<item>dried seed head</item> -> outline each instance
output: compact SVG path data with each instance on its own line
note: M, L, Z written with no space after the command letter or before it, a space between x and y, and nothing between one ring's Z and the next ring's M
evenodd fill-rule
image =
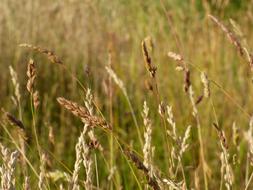
M28 75L27 88L28 92L32 94L34 89L34 84L36 76L36 70L34 61L31 59L30 58L27 68L27 77Z
M41 159L40 170L39 178L39 182L38 184L39 190L41 190L45 188L45 184L46 170L46 156L43 152Z
M224 131L215 123L213 123L213 125L215 128L218 134L222 147L225 147L223 148L228 149L228 145L226 139Z
M1 185L1 189L6 190L16 189L15 188L15 177L14 179L15 164L18 158L19 154L19 152L17 151L12 152L1 144L0 145L0 156L2 160L2 164L0 168Z
M17 74L12 67L13 66L9 66L10 73L13 85L15 90L15 94L17 102L20 102L21 94L20 96L19 85L17 75Z
M141 46L142 44L142 49L143 57L146 68L150 74L151 76L151 77L155 78L157 68L152 64L152 62L149 51L151 48L149 46L153 47L151 46L153 45L149 45L147 44L152 44L151 39L152 38L147 38L143 40Z
M168 52L167 56L168 54L168 58L169 57L176 61L180 62L180 63L184 60L182 56L181 55L174 52Z
M201 82L203 83L204 87L204 97L206 97L206 98L210 97L210 90L209 81L207 76L205 72L201 72Z
M143 147L144 160L143 163L146 168L149 169L150 174L148 175L153 176L152 169L152 150L151 146L152 132L152 123L149 117L149 109L145 100L143 107L143 114L142 112L143 121L145 128L144 136L145 142L144 146Z
M96 116L90 115L89 111L84 107L81 106L74 102L68 100L62 97L58 97L57 99L58 103L66 109L70 111L73 114L81 119L83 123L87 124L92 127L99 126L100 126L106 129L111 129L109 125L108 125L104 119L100 119L102 118Z
M50 125L48 125L49 132L48 133L49 142L53 145L55 145L55 137L53 127Z
M154 89L154 88L150 80L145 80L145 85L146 89L152 92Z
M176 66L175 70L178 71L184 71L185 70L183 66L179 65L177 66Z
M202 101L204 96L202 95L200 95L197 99L195 103L197 105Z
M158 110L158 114L159 112L160 116L164 117L165 113L166 113L165 106L163 102L162 101L159 105Z
M192 86L190 86L189 89L189 95L193 110L192 114L193 114L194 117L196 117L198 113L197 106L196 108L196 103L194 99L194 92L192 88Z
M35 109L37 109L40 103L39 96L39 94L37 90L33 93L33 104Z
M185 132L184 136L182 140L180 150L179 152L180 158L187 149L189 145L187 142L187 140L188 140L190 136L191 126L188 126Z
M185 72L184 79L184 91L187 92L188 92L190 85L191 87L190 74L190 70L187 69Z
M220 27L222 31L226 34L231 43L236 47L241 56L244 56L244 52L243 48L241 44L233 32L232 34L232 31L231 31L223 24L215 17L212 15L208 15L208 16L216 25Z
M23 122L15 117L15 116L10 113L3 110L3 111L5 114L7 120L13 125L17 127L22 130L26 129L25 128Z
M172 111L172 106L167 106L167 110L166 115L167 113L167 118L166 118L168 123L170 124L171 128L167 130L168 135L172 137L171 138L175 141L177 140L178 136L177 137L176 123L174 119L174 115Z
M21 44L18 46L28 48L36 52L42 53L42 54L46 55L50 62L57 64L63 64L63 62L56 56L54 52L40 47L29 44Z

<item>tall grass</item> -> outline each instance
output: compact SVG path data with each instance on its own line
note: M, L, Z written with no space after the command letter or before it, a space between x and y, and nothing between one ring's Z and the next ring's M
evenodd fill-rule
M1 0L0 5L0 43L0 67L1 71L0 80L1 132L0 140L1 156L0 163L1 189L7 190L12 189L251 189L253 185L252 95L252 68L253 62L252 45L253 1L163 1L114 1L66 1L39 1L27 0L13 1Z

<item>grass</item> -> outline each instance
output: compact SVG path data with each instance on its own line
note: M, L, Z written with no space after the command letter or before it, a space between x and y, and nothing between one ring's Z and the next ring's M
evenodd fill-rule
M0 141L1 156L0 163L1 189L146 189L252 189L253 183L252 152L253 148L252 123L252 49L253 1L178 1L174 0L146 1L76 1L34 1L30 0L10 1L3 0L0 4L0 36L0 63L0 99L1 114Z

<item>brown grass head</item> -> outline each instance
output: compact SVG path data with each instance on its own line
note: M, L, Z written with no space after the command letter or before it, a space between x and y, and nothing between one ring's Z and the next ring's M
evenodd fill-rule
M96 116L90 115L89 111L84 107L79 105L75 102L70 101L62 97L58 97L57 99L58 103L66 109L70 111L72 114L81 119L83 123L90 125L91 127L100 126L106 129L111 129L109 125L107 124L105 120L101 118Z
M152 64L152 60L149 52L149 48L151 51L153 44L152 46L152 41L150 37L148 37L143 40L141 46L142 44L142 49L143 57L146 68L152 77L155 78L157 68ZM150 44L149 46L147 45Z
M149 175L149 171L148 168L146 168L138 156L133 152L128 149L126 149L125 148L124 153L127 157L127 158L131 160L136 167L143 172L148 182L148 185L155 190L160 190L160 188L157 181L154 179L156 178L154 178Z
M36 46L29 44L21 44L18 46L23 47L24 47L39 53L46 55L50 62L56 64L63 64L63 63L59 57L52 51L44 48L38 47L40 46Z
M236 35L230 30L222 23L214 16L212 15L208 15L208 16L217 26L221 28L221 29L227 36L230 41L237 49L241 56L244 56L244 52L243 48Z
M34 90L34 84L36 76L36 70L34 61L31 58L28 63L27 70L27 77L28 75L27 87L26 85L28 92L32 94Z
M217 132L222 145L224 146L224 148L228 149L228 146L226 138L224 132L218 125L219 124L213 123L213 125Z

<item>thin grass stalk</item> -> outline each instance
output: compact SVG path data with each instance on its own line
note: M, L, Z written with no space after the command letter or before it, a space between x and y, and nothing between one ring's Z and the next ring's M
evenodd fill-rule
M149 51L150 48L152 51L153 45L153 43L151 37L147 37L141 42L143 58L145 66L150 75L152 81L152 85L155 87L152 91L156 100L156 103L158 110L160 105L161 100L159 99L161 99L159 91L158 86L156 75L157 67L153 64ZM169 147L169 143L168 138L166 134L167 126L166 127L166 122L164 117L160 117L160 121L164 128L165 133L162 134L164 134L163 137L165 141L165 145L164 146L166 151L165 152L165 157L168 157ZM168 168L168 165L166 161L166 168ZM148 43L150 47L149 49L147 43Z
M141 144L142 147L143 145L143 141L141 135L140 128L137 121L133 108L128 95L125 87L123 83L118 77L116 74L111 68L107 67L106 66L106 70L110 76L111 76L114 81L119 87L122 91L126 99L130 109L132 117L134 121L134 122L137 132L140 144Z
M197 124L198 135L198 139L200 144L200 157L202 165L202 167L204 178L205 190L208 190L208 183L206 171L207 167L204 155L204 148L202 136L201 127L199 118L198 111L196 107L194 97L193 98L194 94L192 87L191 85L189 88L189 95L191 102L193 110L193 116L195 117Z

